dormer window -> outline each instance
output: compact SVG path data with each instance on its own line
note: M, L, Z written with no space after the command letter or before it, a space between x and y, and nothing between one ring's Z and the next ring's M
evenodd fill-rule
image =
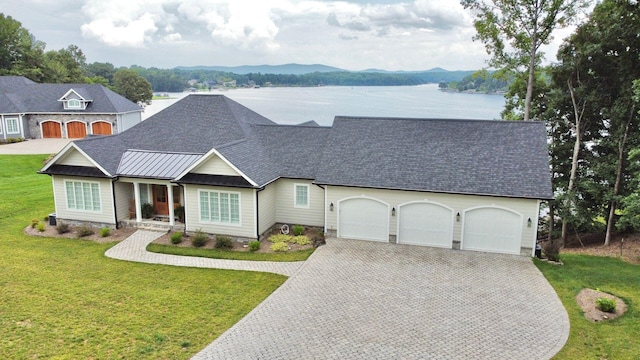
M81 100L73 99L69 99L67 103L67 108L72 109L82 109L82 103L79 101Z
M58 101L62 102L65 110L85 110L89 104L93 101L87 98L87 91L83 89L76 90L70 89L65 95L61 97Z

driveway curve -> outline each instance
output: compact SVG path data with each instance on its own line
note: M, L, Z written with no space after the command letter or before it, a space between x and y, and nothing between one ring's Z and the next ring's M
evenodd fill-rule
M328 239L326 245L319 248L294 275L249 314L192 359L549 359L563 347L569 335L569 321L566 311L553 289L529 258L514 256L349 240Z

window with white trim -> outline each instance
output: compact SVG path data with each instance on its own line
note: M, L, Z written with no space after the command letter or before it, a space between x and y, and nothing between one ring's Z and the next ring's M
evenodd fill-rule
M18 134L20 133L18 123L18 119L16 118L6 118L6 124L7 134Z
M294 196L295 198L294 203L294 207L299 208L309 208L309 184L294 184Z
M67 108L72 109L80 109L82 108L81 101L77 99L71 99L67 101Z
M200 216L200 220L204 222L210 222L228 224L240 224L240 193L217 191L209 191L199 190Z
M70 210L97 211L101 211L100 190L99 184L94 182L70 181L65 181L65 185L67 202L67 208Z

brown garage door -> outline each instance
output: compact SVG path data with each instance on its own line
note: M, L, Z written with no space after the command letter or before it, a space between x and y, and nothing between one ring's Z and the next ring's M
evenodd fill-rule
M112 128L110 123L101 121L99 122L95 122L91 125L92 127L92 134L101 135L111 135L112 133Z
M51 121L41 123L43 136L45 138L62 138L61 126L60 123L55 122Z
M68 138L82 138L86 137L86 124L83 122L69 122L67 124Z

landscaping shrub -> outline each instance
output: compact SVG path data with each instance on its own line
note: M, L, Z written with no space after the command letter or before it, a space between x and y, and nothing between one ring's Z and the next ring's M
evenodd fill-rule
M274 234L276 235L271 235L268 239L269 242L274 243L278 243L289 242L291 241L292 237L291 235L281 234Z
M155 215L155 211L152 204L148 203L143 203L141 206L141 214L143 218L147 219L151 218Z
M59 235L60 234L64 234L70 232L71 229L70 228L69 224L60 222L60 223L57 224L56 229Z
M106 237L110 235L110 228L106 227L104 227L100 229L100 236L102 237Z
M305 229L304 230L304 226L298 225L294 225L292 229L295 236L299 236L303 234Z
M175 232L170 236L170 240L173 245L178 244L182 242L182 236L183 236L182 232Z
M259 250L261 245L260 241L255 240L250 242L249 243L249 251L250 251L254 252Z
M77 237L79 238L89 236L94 234L94 230L89 226L85 225L81 225L81 226L76 227Z
M560 249L562 244L560 239L553 239L555 240L550 240L543 243L542 248L545 255L550 261L560 261L559 255L560 253Z
M44 232L46 230L46 226L45 223L41 222L39 222L38 224L37 222L36 229L40 232Z
M612 313L614 313L616 309L616 301L613 299L605 298L601 297L596 300L596 307L602 311Z
M298 236L296 236L291 239L291 243L293 243L301 245L307 245L311 244L311 240L306 236L302 235Z
M36 227L40 222L41 221L35 218L31 220L31 228L36 228Z
M218 235L216 238L215 248L220 249L233 249L233 241L230 237L226 236L222 236Z
M197 247L201 247L205 245L208 241L208 235L202 231L203 230L197 229L191 240L193 246Z
M277 243L273 243L270 247L271 250L275 252L285 252L289 250L289 247L287 243L285 242L275 242Z
M184 223L185 221L185 211L184 206L180 206L182 205L175 207L174 212L175 217L177 217L179 221Z

